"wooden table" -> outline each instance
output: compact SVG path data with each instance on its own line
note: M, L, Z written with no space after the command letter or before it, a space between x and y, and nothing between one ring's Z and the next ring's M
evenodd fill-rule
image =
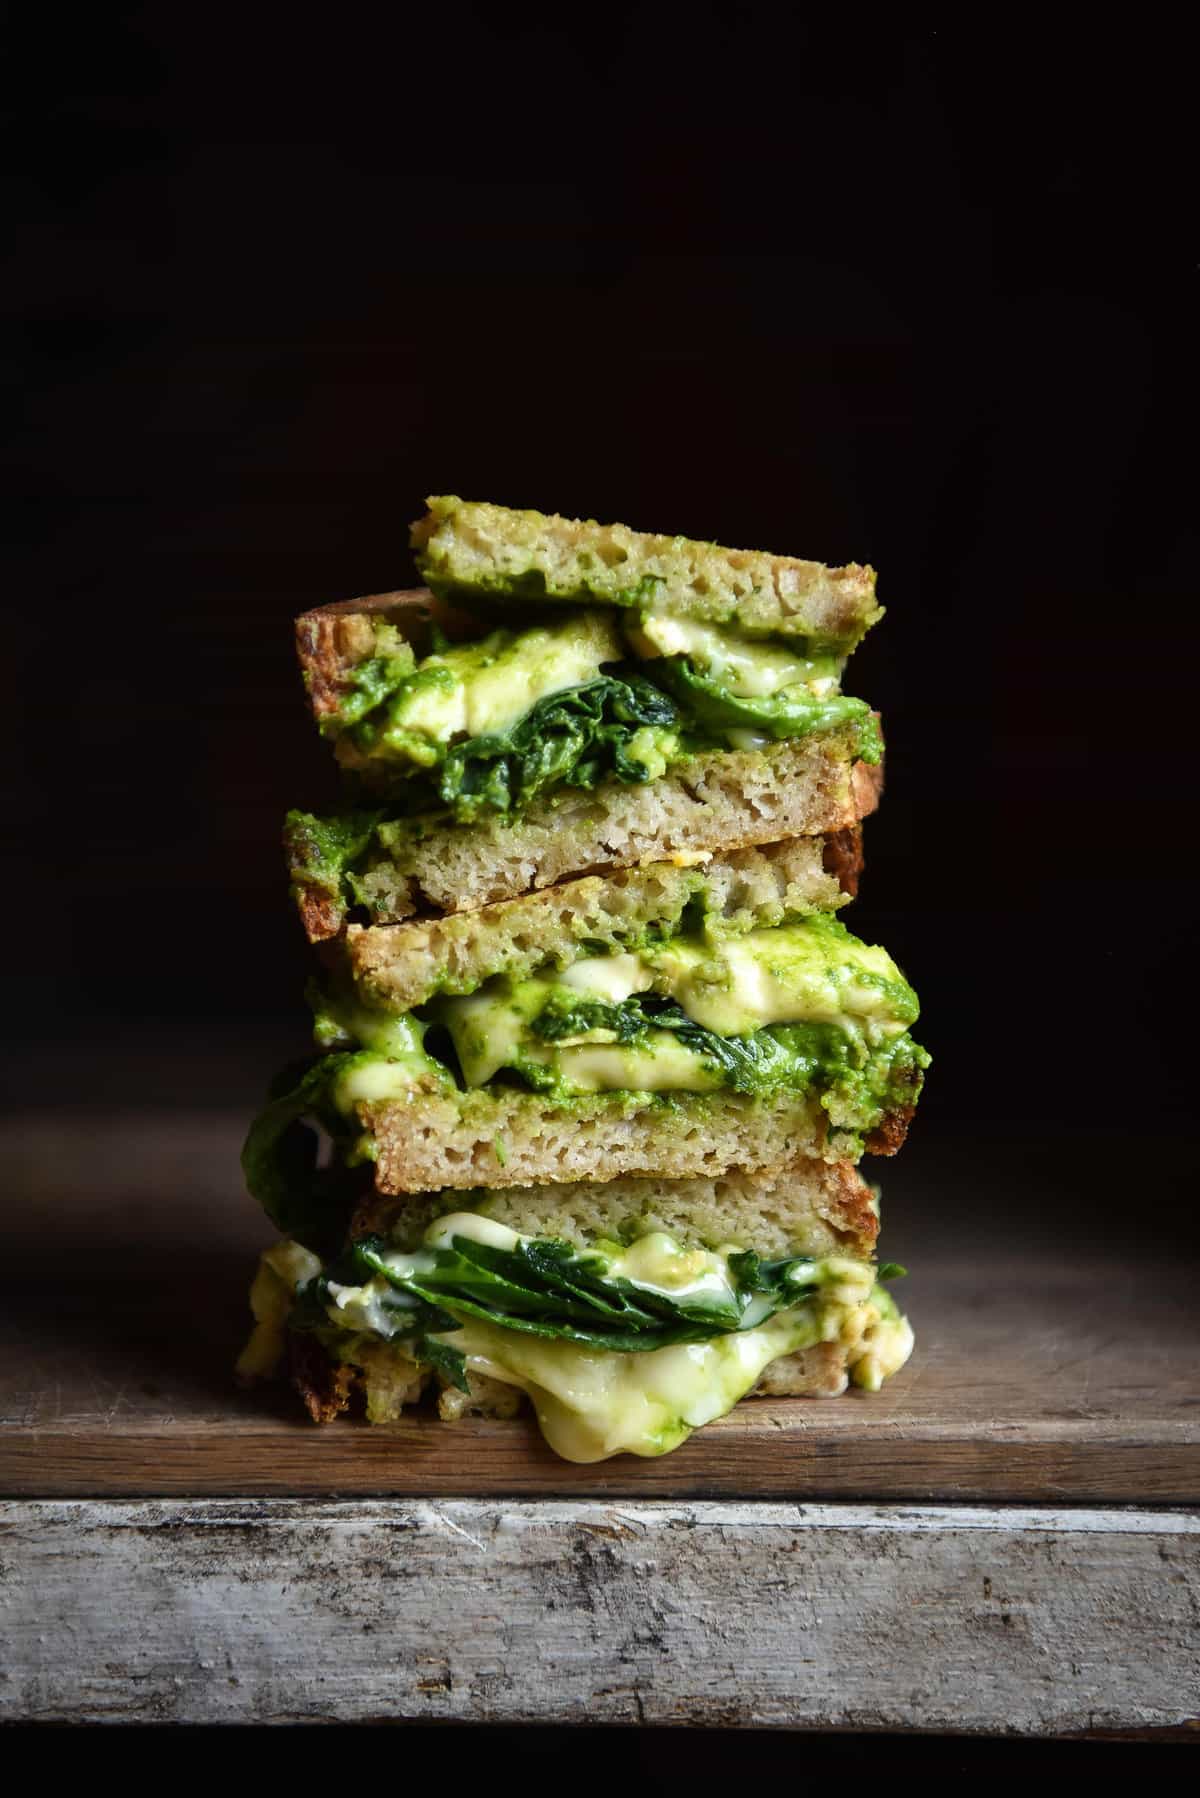
M879 1395L746 1404L665 1459L573 1467L550 1456L529 1422L311 1427L281 1392L239 1393L228 1372L245 1325L245 1287L265 1226L236 1180L237 1118L69 1119L50 1113L8 1127L0 1334L3 1658L0 1718L216 1721L395 1717L502 1721L681 1722L1042 1733L1184 1729L1200 1715L1200 1430L1195 1299L1177 1260L1129 1259L1101 1240L1079 1250L1072 1194L1009 1218L966 1212L952 1174L911 1173L947 1190L906 1213L901 1177L888 1179L888 1248L914 1266L903 1293L919 1337L911 1367Z

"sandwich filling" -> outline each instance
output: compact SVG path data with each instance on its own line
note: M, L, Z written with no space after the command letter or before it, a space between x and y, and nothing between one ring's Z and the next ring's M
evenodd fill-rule
M676 1447L695 1428L729 1411L773 1360L825 1342L842 1348L851 1380L873 1391L909 1357L912 1332L880 1282L904 1271L838 1255L767 1260L734 1245L687 1248L663 1230L626 1242L599 1240L583 1250L554 1239L525 1235L480 1214L464 1211L437 1218L414 1250L386 1237L365 1237L328 1262L290 1241L267 1251L251 1294L257 1325L241 1363L243 1373L269 1374L282 1357L285 1329L314 1334L331 1360L363 1371L371 1417L373 1378L383 1369L381 1408L400 1371L434 1370L443 1383L470 1394L472 1377L499 1381L528 1393L549 1444L568 1460L593 1461L621 1452L655 1456Z
M305 1238L309 1215L344 1189L343 1212L354 1196L344 1177L374 1160L375 1144L360 1122L364 1112L428 1095L454 1099L521 1088L560 1108L591 1105L602 1094L650 1095L668 1105L687 1095L737 1094L749 1101L788 1091L859 1143L889 1114L915 1103L929 1059L908 1030L918 1015L917 997L885 950L862 943L829 914L818 913L779 927L738 933L713 924L655 940L649 929L640 945L618 953L587 955L523 978L499 975L462 994L437 993L410 1012L369 1005L347 975L313 988L316 1042L327 1054L282 1076L247 1141L243 1162L250 1187L281 1228ZM304 1117L320 1122L339 1150L335 1166L321 1171Z
M398 1096L414 1084L467 1091L501 1082L564 1101L601 1092L762 1094L784 1086L836 1097L873 1125L896 1079L924 1066L924 1057L907 1032L919 1013L917 998L885 950L862 943L829 914L819 913L779 927L747 931L688 931L623 952L589 956L521 978L496 976L465 995L437 995L414 1011L398 1015L366 1004L350 984L333 982L313 991L318 1046L368 1053L340 1083L336 1103L344 1109L358 1098Z
M705 748L753 748L842 726L854 727L860 757L878 761L880 739L866 703L840 694L842 656L812 652L803 640L750 637L730 628L669 617L650 608L624 613L570 606L546 615L528 611L519 624L489 630L481 620L477 639L451 643L434 627L428 653L420 654L394 623L374 621L374 653L351 670L338 703L320 722L347 768L387 779L396 809L406 817L431 815L461 823L515 818L540 796L559 787L591 789L606 780L645 784Z

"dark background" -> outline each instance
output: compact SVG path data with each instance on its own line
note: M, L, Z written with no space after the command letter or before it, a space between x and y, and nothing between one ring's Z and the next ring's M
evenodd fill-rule
M2 291L18 398L5 478L15 563L8 581L7 1027L13 1103L252 1106L275 1062L303 1048L306 951L288 905L276 837L284 808L329 797L327 758L308 724L290 648L291 616L314 603L409 583L407 526L432 490L597 516L877 568L888 617L853 661L848 686L881 706L889 733L889 795L870 832L858 932L886 940L921 988L935 1069L905 1169L933 1190L1034 1181L1064 1168L1099 1206L1125 1204L1131 1179L1173 1186L1191 1104L1191 742L1195 697L1197 271L1190 74L1180 43L1141 32L953 31L813 27L773 6L613 7L548 13L460 5L428 17L177 8L31 9L17 37L8 166L17 231Z

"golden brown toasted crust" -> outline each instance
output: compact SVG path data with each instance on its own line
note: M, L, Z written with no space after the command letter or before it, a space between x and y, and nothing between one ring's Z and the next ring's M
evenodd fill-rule
M298 904L302 923L309 942L315 944L326 943L337 938L343 927L345 918L345 908L339 900L335 900L326 890L306 885L298 893Z
M296 884L294 893L302 924L308 941L315 944L337 937L345 922L346 907L322 889L306 884Z
M286 1337L288 1372L289 1378L302 1400L313 1422L320 1424L331 1422L349 1407L360 1378L357 1370L348 1365L334 1362L315 1337L290 1330Z
M853 1163L842 1162L823 1165L827 1179L827 1207L823 1212L830 1225L844 1237L847 1253L865 1258L874 1252L879 1232L878 1205L871 1188Z
M860 878L864 867L863 836L861 825L856 824L845 829L827 834L823 840L822 857L824 870L835 879L841 891L851 899L857 896Z
M865 1138L865 1145L869 1153L887 1157L895 1155L904 1144L910 1124L916 1108L915 1103L900 1107L887 1114L876 1128Z
M850 772L852 820L860 821L877 810L883 795L885 772L885 766L883 760L873 765L857 760L853 765ZM877 724L879 714L875 714Z
M315 608L299 616L295 624L296 649L316 720L335 712L355 669L375 653L375 623L382 622L395 626L418 646L434 622L451 638L461 638L474 628L473 620L462 610L440 600L423 587L351 599Z

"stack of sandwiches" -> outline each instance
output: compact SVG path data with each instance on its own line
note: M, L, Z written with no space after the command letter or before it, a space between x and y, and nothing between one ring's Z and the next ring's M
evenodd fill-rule
M296 644L314 717L343 771L347 805L331 817L291 812L284 832L292 889L315 959L309 990L316 1054L279 1076L243 1151L246 1180L282 1236L264 1255L250 1295L256 1324L239 1366L246 1377L286 1371L317 1422L355 1408L379 1424L421 1405L443 1418L512 1415L528 1401L550 1446L573 1461L665 1453L748 1394L827 1396L878 1385L908 1359L913 1338L887 1287L902 1270L877 1262L879 1203L858 1162L901 1147L929 1059L910 1034L918 1001L889 954L856 938L841 920L862 870L861 825L881 794L881 731L867 703L841 692L844 661L879 616L873 573L442 497L412 531L423 588L322 607L299 618Z

